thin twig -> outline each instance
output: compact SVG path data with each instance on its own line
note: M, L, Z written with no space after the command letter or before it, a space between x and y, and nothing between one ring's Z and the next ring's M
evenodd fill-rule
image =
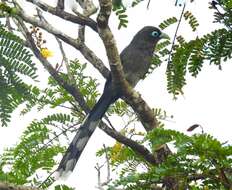
M95 32L99 32L97 30L97 23L93 20L92 19L87 17L83 15L78 12L75 14L77 15L71 14L60 9L61 10L57 11L57 7L53 7L39 0L26 0L26 1L31 3L42 9L43 11L48 12L53 15L57 16L67 21L69 21L78 24L82 25L86 25L93 29Z
M10 32L13 32L15 30L11 25L10 21L10 17L7 16L6 19L6 21L5 25Z
M78 38L83 42L85 42L85 26L81 26L81 24L78 29Z
M150 3L151 0L148 0L147 7L147 9L149 9Z
M51 139L36 151L37 153L47 147L48 147L49 144L60 136L66 132L70 129L74 127L80 123L76 123L68 127L57 135L54 135L56 136Z
M55 170L53 170L48 176L38 187L39 188L40 188L44 185L42 184L45 184L50 177L57 171Z
M63 57L63 60L66 66L67 71L69 79L70 79L70 83L71 82L73 78L71 74L70 73L70 69L67 56L66 55L61 41L56 35L55 38L57 40L61 53ZM48 22L43 15L41 10L37 7L36 7L38 18L39 16L40 20L48 25L49 24ZM58 70L61 68L56 69ZM59 0L58 4L60 2Z
M68 78L70 83L71 82L73 84L75 82L70 70L70 67L68 59L64 50L63 45L61 41L58 37L55 37L58 43L59 47L60 50L63 58L63 62L64 61L67 72Z
M105 115L104 118L112 129L116 131L116 130L110 120L108 116Z
M101 190L103 190L102 186L101 185L101 170L100 172L101 168L98 163L97 163L95 167L95 168L97 171L98 180L98 184L97 188Z
M106 161L107 167L107 178L106 182L101 185L106 185L107 184L111 181L110 174L110 166L108 152L104 143L103 146L105 154Z
M172 53L175 43L175 42L177 35L180 25L180 24L182 20L186 5L186 3L184 3L184 5L182 9L182 10L178 23L175 33L172 43L171 49L169 54L167 66L167 72L169 69L169 67L171 63L171 57Z
M107 185L111 180L110 175L110 166L109 161L108 152L106 148L105 144L103 144L104 153L105 153L106 162L102 164L103 165L99 165L98 162L95 167L96 171L97 169L98 177L98 184L97 188L101 190L104 190L103 186ZM105 167L105 163L107 164L107 177L105 182L101 182L101 169L104 165Z

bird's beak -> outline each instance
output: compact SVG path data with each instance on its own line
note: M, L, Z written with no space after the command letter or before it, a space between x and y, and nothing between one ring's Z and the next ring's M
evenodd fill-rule
M161 39L169 39L170 41L170 38L167 34L162 32L160 36Z

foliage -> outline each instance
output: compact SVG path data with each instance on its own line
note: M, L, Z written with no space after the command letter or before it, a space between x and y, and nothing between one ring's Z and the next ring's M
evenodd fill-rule
M185 21L186 19L189 23L189 24L191 27L193 31L197 31L196 30L199 25L199 24L196 18L190 11L186 11L184 14Z
M203 63L210 62L208 63L218 66L220 70L222 66L221 64L231 58L232 50L232 16L230 6L226 1L218 1L217 3L212 5L212 7L215 11L215 22L223 24L223 28L215 30L201 37L197 37L193 40L187 41L185 39L182 35L176 37L177 43L173 44L171 52L168 50L168 46L172 43L166 41L162 43L156 48L156 53L153 58L150 72L152 72L156 67L161 65L162 62L167 61L167 65L168 64L166 73L167 79L167 88L168 92L173 94L175 99L178 94L183 94L183 88L186 84L186 76L188 73L195 77L196 77L202 69ZM189 10L184 13L184 17L192 29L192 31L196 31L199 24L196 18ZM178 21L174 16L170 18L165 20L159 25L161 29L164 29L170 27ZM217 6L223 9L223 13L219 12Z
M188 188L193 189L227 189L232 181L232 170L231 172L232 161L231 157L232 151L232 146L220 142L208 134L196 134L192 136L188 136L174 130L166 130L162 128L157 128L146 135L144 144L148 143L151 150L155 153L163 144L170 143L175 147L174 153L168 157L166 161L161 164L151 166L142 161L138 161L139 157L127 149L119 148L117 154L123 155L117 159L117 166L114 161L112 165L118 173L120 172L119 178L109 185L109 189L120 188L127 189L142 190L151 189L151 187L159 186L166 178L174 176L180 180L179 188L182 189ZM110 149L111 153L111 161L115 160L114 154L112 154L112 149ZM133 162L134 163L128 166L127 163ZM124 162L120 161L123 157ZM214 180L216 176L217 180Z
M32 110L32 108L36 106L38 110L41 110L49 107L52 108L62 107L70 110L72 115L75 115L83 119L84 113L80 107L76 104L74 99L66 90L59 86L55 80L51 77L49 77L48 82L47 88L43 89L35 88L33 92L33 96L30 101L25 104L25 108L21 111L24 114ZM91 77L84 74L84 70L86 69L86 64L81 64L78 60L70 61L70 74L72 77L72 83L78 87L84 99L89 107L92 107L95 103L96 99L99 94L96 88L98 84L96 80ZM67 74L60 73L65 80L69 80Z
M3 17L15 15L19 12L18 11L15 7L11 7L6 4L7 3L0 2L0 17Z
M144 0L134 0L131 5L133 7L137 6L139 3L143 1Z
M18 37L12 33L5 30L1 24L0 29L0 87L1 91L0 96L0 104L1 126L7 126L7 124L10 120L11 114L19 105L26 101L30 98L33 87L27 83L24 82L29 79L35 80L37 78L36 69L37 71L35 64L31 61L32 55L29 50L25 48L22 40Z
M33 121L24 132L21 138L19 143L14 147L6 150L1 157L0 168L1 172L0 177L1 181L6 181L16 184L20 184L30 183L36 185L36 182L40 179L35 175L34 177L30 178L38 169L48 171L54 166L55 162L53 158L54 156L63 151L63 148L58 145L55 141L48 143L50 138L55 135L52 131L48 129L46 122L41 122ZM4 167L9 166L10 168L9 172L4 172Z
M131 116L135 114L134 113L130 107L123 101L121 100L116 101L113 105L111 105L107 111L107 115L110 116L114 114L116 114L121 117L125 115L127 116Z
M55 185L55 190L74 190L74 188L71 188L66 185L57 185L56 187Z
M176 17L171 17L165 20L161 23L159 24L159 28L163 30L169 26L176 23L178 21Z
M210 64L213 64L217 66L221 69L221 65L222 61L225 61L231 58L232 50L232 32L225 29L218 29L206 35L201 38L197 38L188 42L185 42L177 46L173 53L171 62L169 65L167 72L168 87L168 91L176 95L182 93L182 89L186 82L185 77L188 71L195 78L201 70L204 62L208 60Z
M128 17L126 13L126 9L122 6L120 6L114 9L113 10L118 18L119 22L118 27L118 29L121 29L122 27L126 28L128 23Z
M42 171L47 174L51 172L56 163L54 157L59 153L63 152L64 148L60 140L64 138L68 141L67 134L76 131L76 126L80 124L85 117L85 113L70 94L60 86L53 78L49 77L47 85L45 89L30 85L24 80L29 78L35 80L37 76L35 64L31 60L31 54L24 46L24 42L1 26L0 31L0 86L1 90L0 97L0 116L2 125L6 126L10 119L10 114L20 105L24 103L21 113L25 114L35 108L39 111L45 110L50 113L41 119L33 120L26 129L17 144L10 148L6 149L0 157L0 181L6 181L16 184L30 184L34 186L40 185L46 190L54 180L50 176L45 184L38 174ZM147 148L154 156L166 142L173 148L173 153L164 162L157 165L152 165L139 156L128 147L118 142L112 146L106 148L109 154L110 164L114 171L120 173L117 179L108 184L108 189L120 188L138 190L154 189L160 187L169 177L178 180L179 189L227 189L232 183L232 173L231 169L232 163L232 147L219 141L206 133L189 136L174 130L165 130L163 121L169 117L166 112L160 109L154 109L154 114L158 120L159 127L147 134L136 127L138 118L124 102L119 101L109 109L107 116L115 114L128 117L125 127L121 130L121 134L133 140ZM188 41L181 35L175 36L176 41L172 43L168 40L161 42L156 48L156 53L153 58L149 74L166 60L167 64L167 90L175 96L183 92L183 88L186 83L186 77L188 73L197 78L206 61L221 68L222 62L231 59L232 43L232 27L231 1L219 0L214 2L211 7L215 12L215 21L223 27L201 37ZM69 63L70 69L68 75L62 71L62 65L56 69L60 76L69 83L76 86L80 91L89 109L94 105L99 94L97 90L98 83L95 78L85 75L86 64L81 64L77 59ZM121 1L114 2L114 11L119 20L118 28L127 27L128 22L126 11ZM186 22L191 28L193 32L197 30L199 24L193 13L186 11L183 16ZM182 21L173 16L162 22L159 26L163 30L169 27L177 25ZM0 9L5 13L1 16L8 16L14 13L13 9L0 3ZM63 185L58 185L54 189L73 189ZM99 150L97 155L102 157L106 150ZM142 1L136 0L132 4L132 8Z
M23 105L24 107L21 112L23 115L29 112L35 107L38 111L47 110L51 110L50 114L39 120L33 120L24 132L19 141L14 147L5 150L0 159L0 181L7 181L16 184L22 184L29 183L32 185L40 185L42 182L42 188L45 189L55 181L51 178L44 183L37 174L37 173L42 171L51 172L55 164L54 157L65 150L61 145L60 140L64 137L68 141L68 134L71 132L76 131L76 126L81 123L85 116L83 111L70 94L57 84L57 82L51 77L49 77L47 86L44 90L37 87L31 88L30 95L30 99ZM85 75L86 64L81 64L78 60L70 61L70 74L72 77L72 83L78 87L89 107L93 106L99 94L97 90L97 81L89 76ZM109 114L120 113L123 115L128 112L126 104L120 100L109 110ZM66 80L68 80L68 75L61 73L61 76ZM9 167L11 171L5 172L4 167ZM60 186L55 188L67 189L66 187ZM60 111L55 111L54 108L59 108Z

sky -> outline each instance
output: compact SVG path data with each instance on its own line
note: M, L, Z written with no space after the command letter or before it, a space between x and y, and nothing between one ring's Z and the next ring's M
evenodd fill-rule
M158 68L144 80L139 83L136 88L151 107L160 108L164 109L169 114L175 116L172 120L166 123L166 127L186 132L187 128L194 124L199 124L203 127L204 131L214 136L223 142L228 141L231 143L231 137L232 131L231 127L232 91L230 87L232 79L231 71L232 65L228 63L223 64L222 71L218 70L217 66L210 66L206 63L197 78L187 76L187 84L184 88L184 95L179 97L177 100L173 100L172 95L168 94L166 89L165 64ZM128 27L124 29L118 30L116 17L113 14L110 19L110 24L116 40L119 51L129 44L134 34L144 26L149 25L156 26L163 20L173 16L179 17L182 7L174 6L176 0L165 0L159 1L155 0L151 0L149 9L146 8L147 2L146 0L134 8L129 8L127 12L129 21ZM98 160L95 156L96 150L102 147L102 143L115 143L112 139L103 133L101 130L97 129L87 146L80 159L72 175L64 182L81 190L81 189L90 190L94 189L97 184L97 174L94 168ZM198 19L200 25L195 33L191 33L191 28L183 22L180 27L179 33L186 37L187 39L191 39L198 35L200 36L218 27L212 23L213 19L213 11L208 9L208 1L202 1L196 0L192 3L187 3L186 10L191 10ZM40 117L44 114L31 113L19 118L16 111L15 115L17 119L13 121L8 128L0 128L0 140L1 138L0 152L5 148L15 143L22 132L26 123L36 116ZM103 45L98 36L89 29L86 29L86 36L87 45L107 64L107 60ZM73 29L74 25L71 23L65 23L65 28L61 20L49 15L49 20L52 24L68 34L76 37L76 30ZM70 46L65 46L65 50L70 60L77 58L82 59L84 58ZM56 53L57 45L53 39L48 44L48 48L54 50L54 57L49 60L56 63L60 58L59 53ZM97 78L101 81L100 90L102 90L104 83L103 77L90 66L87 72ZM175 25L164 32L173 37L175 30ZM46 3L54 4L55 0L46 0ZM25 4L25 9L31 11L29 4ZM197 130L193 132L199 132L199 128ZM42 68L41 73L45 71ZM119 125L116 121L113 123Z

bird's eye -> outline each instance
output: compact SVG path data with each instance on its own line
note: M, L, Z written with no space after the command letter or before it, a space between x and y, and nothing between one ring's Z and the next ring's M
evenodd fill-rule
M154 37L156 37L160 34L156 31L154 31L150 34Z

